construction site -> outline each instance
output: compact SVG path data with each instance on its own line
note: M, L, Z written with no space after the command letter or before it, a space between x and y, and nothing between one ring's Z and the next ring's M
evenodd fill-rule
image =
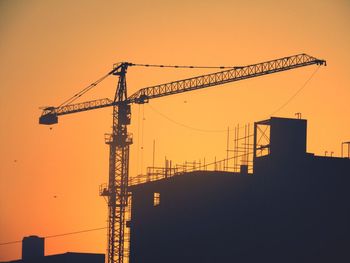
M106 199L108 206L107 248L106 263L215 262L348 262L350 258L347 251L350 240L350 229L348 223L350 218L348 201L350 197L347 186L350 181L350 142L342 142L342 157L318 156L307 152L307 121L298 114L296 118L271 117L264 120L257 120L253 125L236 126L227 137L226 157L215 161L202 160L178 164L166 159L163 166L149 166L145 174L129 176L129 159L133 136L127 131L131 121L131 105L148 103L154 99L242 80L313 65L319 66L326 65L326 61L304 54L300 54L246 66L234 67L211 67L226 70L140 89L129 97L127 92L126 75L130 67L194 67L186 66L136 64L127 62L117 63L110 72L57 107L46 107L39 120L40 124L48 125L57 124L59 116L108 107L113 107L112 131L104 139L109 148L109 172L108 183L100 186L100 195ZM102 99L79 103L72 103L110 75L118 77L118 85L113 99Z
M350 197L347 185L350 181L350 160L348 154L342 158L319 156L306 152L306 119L272 118L254 123L253 144L252 151L247 151L246 156L238 162L240 169L233 172L225 170L208 170L203 167L187 167L188 171L177 172L169 167L162 173L150 174L154 180L129 187L132 194L131 219L128 223L130 230L130 262L306 262L346 262L350 260L347 247L350 241L349 214L348 201ZM254 165L245 162L251 155Z

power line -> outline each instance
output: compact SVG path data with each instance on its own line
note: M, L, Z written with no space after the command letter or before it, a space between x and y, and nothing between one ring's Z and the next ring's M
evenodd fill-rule
M65 236L79 234L89 232L101 230L108 228L106 227L99 227L101 228L96 228L84 230L79 231L71 232L60 234L45 236L44 237L45 239L52 238L60 237ZM7 245L11 244L20 243L22 242L22 240L18 240L16 241L12 241L8 242L0 243L0 245Z
M108 228L106 227L100 227L102 228L97 228L84 230L72 232L61 234L54 235L48 236L43 237L45 238L52 238L64 236L78 234L89 232L101 230Z

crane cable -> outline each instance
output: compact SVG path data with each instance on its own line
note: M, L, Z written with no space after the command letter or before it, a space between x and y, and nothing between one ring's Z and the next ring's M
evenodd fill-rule
M136 169L138 175L139 173L140 167L139 163L140 155L140 120L141 116L140 111L141 104L138 104L138 110L137 131L137 137L136 154Z
M183 123L178 122L162 113L149 104L146 106L148 106L155 112L164 118L171 122L175 124L183 127L189 129L194 130L200 132L226 132L226 130L210 130L202 129L190 126Z
M177 68L198 69L228 69L241 68L241 66L196 66L176 65L172 65L150 64L141 64L131 63L128 65L132 66L149 67L170 68ZM89 91L93 88L95 87L104 80L110 75L114 73L111 71L106 74L95 81L74 95L70 98L66 100L57 107L58 108L65 106L73 102ZM319 66L311 76L300 89L284 104L274 112L270 115L272 115L279 111L287 105L306 85L311 79L317 71L318 70L320 66Z
M171 68L185 68L190 69L188 68L195 69L226 69L238 68L240 67L235 67L229 66L231 67L225 66L193 66L179 65L181 66L175 65L170 65L150 64L139 64L129 63L129 66L150 67ZM114 73L111 71L106 74L77 93L60 104L57 108L59 108L67 105L70 104L95 87L110 75Z
M142 106L142 114L141 131L141 151L140 166L141 174L143 173L143 169L144 153L144 141L145 125L145 112L144 103Z
M200 66L182 65L170 65L152 64L139 64L131 63L131 66L150 67L169 68L181 68L200 69L227 69L242 68L242 66Z
M214 130L202 129L190 126L183 123L181 123L167 116L156 109L149 104L147 105L155 112L164 118L173 123L188 129L200 132L206 132L210 133L221 132L226 132L226 130ZM291 95L286 101L268 116L269 117L270 117L278 112L288 105L307 85L317 73L320 67L321 66L318 66L311 75L296 92Z
M111 73L112 72L110 72L105 75L101 77L97 80L86 87L74 95L73 96L62 103L56 108L59 108L65 106L73 102L89 91L93 88L95 87L101 82L108 77Z
M269 115L269 117L275 114L281 110L286 106L302 91L307 85L318 71L320 67L320 64L314 71L311 75L297 91L284 103L278 108Z

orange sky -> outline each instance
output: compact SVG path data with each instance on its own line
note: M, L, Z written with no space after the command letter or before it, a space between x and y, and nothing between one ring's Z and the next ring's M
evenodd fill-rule
M50 105L56 106L110 70L114 62L121 62L196 65L245 65L304 52L327 61L328 67L322 67L303 90L289 104L275 115L292 118L296 112L301 112L303 118L308 119L308 151L323 155L326 150L340 156L340 142L350 139L349 107L350 91L349 63L350 59L350 4L347 0L299 1L239 1L220 0L166 1L162 0L138 1L67 1L39 1L1 0L0 5L0 77L1 81L0 94L0 243L19 240L24 236L34 234L44 236L106 226L106 203L98 194L98 186L108 180L108 149L104 142L104 133L109 132L111 124L111 108L64 116L53 129L38 125L39 107ZM131 148L131 177L152 164L152 142L156 140L156 165L162 165L165 156L177 163L205 158L211 160L225 157L226 132L199 132L170 122L155 112L153 108L177 122L204 130L220 130L266 118L290 98L314 72L317 66L313 66L154 100L149 105L133 106L133 118L130 130L134 135L134 144ZM70 252L105 252L106 230L46 240L46 254ZM143 87L209 72L201 70L183 70L130 68L128 74L129 94ZM112 77L83 99L88 100L96 98L112 97L117 79ZM0 261L20 258L20 244L0 246ZM144 121L140 116L144 111Z

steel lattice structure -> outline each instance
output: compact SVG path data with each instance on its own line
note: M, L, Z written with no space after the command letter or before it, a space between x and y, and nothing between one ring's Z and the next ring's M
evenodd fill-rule
M231 69L209 74L144 88L141 89L129 97L127 96L126 75L129 66L137 66L139 65L126 62L120 63L110 72L106 75L116 75L119 79L115 95L113 100L107 98L73 104L64 105L57 107L46 107L39 119L39 123L49 125L54 124L58 122L58 116L68 114L108 107L113 107L113 124L112 133L106 138L106 142L109 146L109 174L108 187L104 189L100 194L108 198L108 253L107 257L108 263L123 263L126 257L125 250L125 232L126 226L125 213L128 205L129 161L129 152L132 141L132 136L128 133L127 128L131 120L131 104L136 103L146 103L151 99L185 92L204 88L241 80L298 68L311 65L326 65L326 61L304 54L295 55L251 65L239 67L234 67Z

